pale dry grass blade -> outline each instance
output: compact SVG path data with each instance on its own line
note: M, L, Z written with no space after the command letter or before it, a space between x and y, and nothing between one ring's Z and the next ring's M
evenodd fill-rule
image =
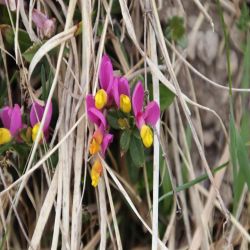
M151 0L151 5L154 17L154 21L155 27L157 30L156 35L157 33L158 37L159 44L161 48L165 62L168 68L171 78L172 79L178 95L179 97L180 103L183 109L186 118L191 129L192 134L195 142L197 146L199 154L203 162L210 181L211 181L213 187L220 202L226 218L228 218L228 211L215 184L212 174L203 151L195 129L192 123L187 107L187 105L182 96L180 87L177 80L173 69L170 61L168 52L164 41L165 41L162 29L160 23L158 14L154 0Z
M83 120L79 125L77 132L76 148L75 155L74 176L75 176L74 183L73 201L72 214L72 221L71 242L71 249L79 249L81 226L80 220L81 216L82 215L78 212L81 205L81 193L80 189L81 181L82 161L84 148L84 128L86 121ZM84 114L85 116L84 108L83 104L80 110L79 115ZM86 137L85 140L87 139Z
M58 184L56 188L57 188L57 198L55 212L56 212L55 217L53 234L51 248L51 250L57 250L59 237L60 226L61 220L62 202L62 177L63 171L61 167L62 166L58 166L58 180L57 184Z
M147 230L152 234L152 231L145 221L143 219L137 210L127 193L117 178L114 174L113 172L106 163L103 159L101 159L102 163L102 164L106 169L109 174L110 175L117 186L119 190L123 195L124 197L127 201L133 211L142 223ZM159 249L163 249L167 250L168 249L158 237L158 245Z
M213 21L211 17L208 13L207 11L203 6L199 0L193 0L193 1L198 7L205 16L210 23L211 26L213 31L214 31L214 25Z
M205 224L208 224L209 219L211 215L212 211L214 207L214 201L216 198L216 194L217 196L215 189L212 187L211 186L209 193L208 200L207 198L206 204L202 213L202 219ZM191 249L197 250L199 249L201 244L202 244L201 228L202 227L198 226L194 234L191 245L190 246ZM214 178L216 187L219 189L222 183L226 169L222 169L220 172L216 173L216 174ZM221 158L217 165L219 165L223 164L228 159L229 155L229 151L228 146L226 146L223 153Z
M99 203L99 207L100 223L100 236L101 236L99 248L100 250L104 250L106 249L107 233L107 211L106 196L104 179L102 177L98 184Z
M122 244L119 229L116 215L115 208L113 202L112 195L109 183L109 180L107 176L106 170L104 167L103 173L105 181L107 192L109 200L111 212L112 217L114 225L115 232L117 244L118 250L122 250Z
M36 66L42 58L44 56L50 51L54 48L64 43L68 40L73 37L75 32L77 28L77 26L75 26L62 32L54 36L41 46L36 53L32 59L32 60L29 66L29 71L28 80L32 79L31 78L31 76Z
M157 249L158 233L158 206L159 188L159 184L160 164L159 160L160 154L160 146L157 135L161 136L160 133L160 121L158 121L155 128L157 134L154 134L154 140L153 161L153 202L152 223L152 233L153 231L152 240L152 249ZM157 65L158 65L157 51L156 46L156 41L154 31L151 23L149 26L149 44L150 56L153 62ZM155 75L153 73L152 77L153 87L153 95L154 101L156 101L159 105L160 103L159 92L159 81ZM147 1L148 6L149 5L149 1Z
M191 205L193 212L196 224L200 225L202 230L203 236L203 241L206 246L208 246L207 232L208 232L207 226L203 221L201 216L203 207L202 201L200 195L199 195L197 187L194 186L189 189L189 193L191 202ZM192 162L190 149L189 149L185 131L183 121L180 112L179 107L175 100L175 108L180 126L179 132L180 134L180 139L182 143L182 148L183 146L185 154L187 157L187 162L186 160L189 177L191 179L195 179L195 170Z
M250 235L247 230L231 213L230 215L230 220L234 225L237 229L248 242L249 244L250 242ZM198 188L201 194L208 198L209 197L209 193L205 188L198 184ZM215 206L218 210L222 212L222 210L220 204L216 198L214 201L213 200Z
M110 0L109 5L108 11L105 18L105 22L103 28L101 36L97 53L96 62L96 69L94 73L93 79L93 83L92 94L94 95L96 93L98 82L98 74L100 67L101 56L102 56L104 48L106 34L108 25L109 17L111 9L113 2L113 0Z
M203 80L215 87L218 88L219 88L228 92L229 90L228 84L224 84L227 86L225 86L210 79L206 76L204 75L195 68L192 64L188 62L186 58L172 45L169 41L165 39L165 40L167 44L184 64L194 73ZM250 89L248 88L232 88L232 91L235 92L250 92Z
M168 241L170 237L171 232L174 230L174 226L176 218L176 203L174 203L174 205L172 209L172 212L170 218L169 223L165 231L164 235L162 239L163 243L165 243L165 245Z
M30 240L28 235L27 234L23 224L16 208L12 198L8 190L6 193L6 194L8 198L15 215L19 225L22 233L29 245L30 245ZM5 189L6 191L7 187L4 177L2 169L0 167L0 175L1 181L4 187L4 191Z
M180 198L182 206L181 210L183 214L183 219L184 221L187 238L189 245L191 242L191 228L188 216L188 210L186 197L184 192L181 192L180 194ZM173 145L173 150L175 166L178 183L179 187L181 185L183 185L183 180L182 173L181 164L179 156L177 147L175 143ZM174 106L170 106L169 108L170 124L172 133L174 138L177 140L177 123L175 117L175 111Z
M55 198L57 193L58 175L58 165L57 167L50 185L45 199L43 203L43 205L40 211L39 217L36 223L36 226L31 240L31 244L29 248L29 250L36 249L39 247L42 235L46 224L50 214L52 208L54 203Z

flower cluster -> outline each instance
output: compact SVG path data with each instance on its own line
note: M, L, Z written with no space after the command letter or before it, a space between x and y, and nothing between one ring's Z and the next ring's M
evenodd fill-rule
M128 80L124 77L119 77L114 75L113 68L110 58L106 55L102 57L99 74L99 79L100 89L96 92L95 96L91 95L87 95L86 100L87 112L89 120L95 125L95 131L91 139L89 147L89 152L93 157L94 161L91 171L92 186L96 187L102 174L102 167L101 162L98 156L99 151L104 158L106 150L113 139L113 135L108 132L109 128L111 125L106 118L109 114L116 112L118 115L116 121L119 129L126 130L130 130L132 131L135 126L139 130L141 139L145 147L148 148L153 144L153 132L151 127L154 127L160 116L160 109L158 104L154 101L148 103L144 108L144 89L142 83L139 81L136 85L133 92L132 99L131 98L130 88Z
M31 108L29 117L30 119L30 127L25 124L23 124L22 119L22 114L20 106L16 103L13 108L8 106L4 107L0 112L0 116L3 126L0 130L0 145L5 144L11 142L14 138L18 142L26 141L27 142L35 141L40 124L44 113L45 107L35 102L34 102ZM50 103L48 112L46 117L42 135L47 140L49 133L49 127L52 116L52 104ZM41 141L42 137L40 140Z

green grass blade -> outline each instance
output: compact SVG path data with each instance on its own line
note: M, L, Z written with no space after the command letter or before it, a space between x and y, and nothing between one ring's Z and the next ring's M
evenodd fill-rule
M176 192L179 192L187 189L209 178L207 174L204 174L191 181L184 184L180 186L176 187ZM217 167L212 170L212 173L215 173L227 166L229 162L227 162ZM173 191L170 191L159 198L159 203L168 197L173 195Z

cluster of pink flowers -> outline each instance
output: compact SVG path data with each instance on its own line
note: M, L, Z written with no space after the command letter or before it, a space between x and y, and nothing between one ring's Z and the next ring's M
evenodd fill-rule
M139 129L142 142L146 148L151 146L153 142L153 132L151 128L155 126L160 116L160 109L158 104L154 100L144 107L144 89L142 83L139 81L135 86L132 97L132 106L131 102L130 88L128 80L124 77L118 77L114 75L113 68L110 58L106 55L104 55L101 62L99 76L100 88L95 95L87 95L86 100L87 112L89 120L95 125L95 131L90 142L89 152L93 157L93 165L91 171L92 186L96 187L102 174L102 165L98 153L100 152L103 158L109 145L113 139L113 135L109 133L109 125L106 118L108 111L114 109L120 111L124 114L123 118L118 119L118 123L123 129L126 128L126 124L129 117L134 119L134 125ZM131 108L133 112L131 115Z
M17 142L24 142L22 141L28 142L35 141L40 124L44 113L45 107L35 102L34 102L31 108L29 117L30 119L30 127L23 123L22 118L22 114L20 106L16 104L12 107L7 106L2 108L0 112L0 117L3 125L0 129L0 145L8 143L14 140ZM47 116L46 115L45 123L43 127L43 135L45 139L49 137L49 129L50 123L52 116L52 104L50 104ZM40 140L41 141L42 137Z

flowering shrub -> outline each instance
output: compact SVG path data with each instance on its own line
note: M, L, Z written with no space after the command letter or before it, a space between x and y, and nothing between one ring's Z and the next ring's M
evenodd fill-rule
M129 82L125 77L118 77L114 75L113 68L110 58L106 55L104 55L101 61L99 76L100 89L96 92L95 96L89 94L86 98L87 113L89 119L95 126L95 131L90 141L89 152L93 157L93 163L91 173L92 185L96 187L102 174L102 165L98 153L100 153L102 157L105 157L105 153L109 145L113 140L113 135L108 132L110 128L122 131L120 142L121 150L125 153L129 148L132 159L136 165L142 165L144 161L144 152L143 145L147 148L151 147L153 143L153 128L156 124L160 116L160 109L158 104L154 101L150 102L144 108L144 89L142 83L139 81L135 86L132 97L132 105L131 102L131 98Z

